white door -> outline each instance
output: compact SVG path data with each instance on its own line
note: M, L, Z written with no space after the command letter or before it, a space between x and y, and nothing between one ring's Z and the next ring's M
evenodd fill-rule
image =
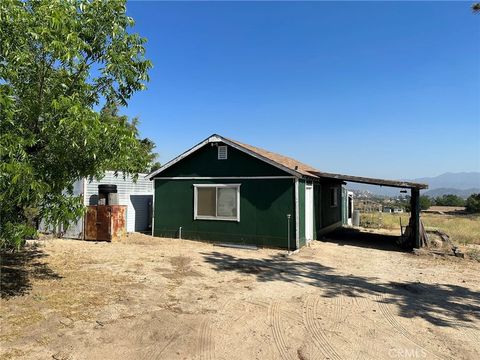
M313 212L314 208L313 195L313 186L314 185L306 183L305 194L305 236L307 241L309 241L313 239Z

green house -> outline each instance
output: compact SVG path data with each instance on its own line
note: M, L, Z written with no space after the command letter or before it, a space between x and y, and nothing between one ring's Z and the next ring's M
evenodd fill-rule
M317 170L293 159L216 135L212 135L148 176L154 183L153 235L156 236L275 247L298 249L310 241L342 225L342 184L343 180L321 177L315 174Z

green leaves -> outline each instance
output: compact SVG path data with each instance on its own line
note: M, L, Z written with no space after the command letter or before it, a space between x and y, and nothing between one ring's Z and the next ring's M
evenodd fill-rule
M466 211L470 213L480 213L480 193L476 194L474 193L469 196L466 201Z
M20 243L15 239L33 234L24 209L34 209L40 218L55 226L65 224L81 215L82 207L78 200L64 192L80 177L101 177L106 170L117 170L132 174L144 171L154 159L152 142L139 139L136 123L123 116L119 116L117 107L126 105L134 93L145 88L151 63L145 56L145 40L128 29L135 23L126 14L125 1L51 0L1 0L0 6L0 243L5 249L10 243L14 249Z
M19 250L24 245L26 237L27 238L35 237L36 233L35 229L27 224L8 221L2 223L2 227L1 232L2 236L0 238L0 251L11 250Z

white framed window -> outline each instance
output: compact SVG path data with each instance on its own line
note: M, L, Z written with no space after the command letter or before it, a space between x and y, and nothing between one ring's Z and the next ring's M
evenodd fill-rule
M223 145L222 146L218 146L218 160L227 160L228 158L228 147Z
M205 220L213 220L240 221L240 184L194 184L194 220L200 219Z
M331 187L330 190L330 206L333 207L337 207L338 205L338 194L337 187Z

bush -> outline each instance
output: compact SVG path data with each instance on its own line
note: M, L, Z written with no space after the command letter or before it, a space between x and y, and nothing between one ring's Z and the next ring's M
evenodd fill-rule
M465 200L462 198L456 195L451 194L447 194L440 197L435 198L435 205L440 206L455 206L459 207L461 206L465 206Z
M420 210L428 210L433 204L434 206L434 201L430 197L425 195L420 195L419 200ZM402 203L400 207L404 208L406 212L410 212L411 210L410 197L406 202Z
M466 201L466 211L472 213L479 213L480 211L480 193L476 194L473 194L468 197Z
M430 198L430 197L423 195L419 198L420 205L420 209L423 210L427 210L432 206L432 202Z

